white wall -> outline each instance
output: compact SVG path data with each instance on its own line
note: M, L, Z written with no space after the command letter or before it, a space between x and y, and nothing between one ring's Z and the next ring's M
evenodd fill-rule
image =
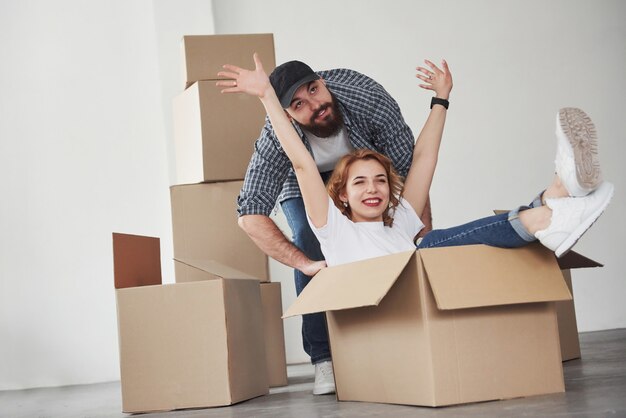
M616 196L605 214L579 243L575 250L606 264L605 268L575 272L574 277L578 322L581 331L626 327L626 285L622 263L626 254L620 238L626 233L624 188L626 173L624 168L626 120L622 101L626 94L626 3L618 1L564 0L546 2L541 0L426 1L321 0L316 2L269 0L214 0L215 33L274 33L277 63L299 58L317 69L346 67L358 70L380 81L398 101L409 124L417 133L427 115L430 95L418 89L414 69L425 58L438 61L446 57L451 67L455 82L439 165L431 193L435 227L446 227L487 215L492 208L508 208L525 203L550 181L553 168L555 114L561 106L583 107L594 118L600 135L602 164L605 176L616 184ZM288 359L293 362L307 359L300 348L299 321L290 319L286 324ZM295 297L290 270L274 264L272 281L283 281L284 306L288 306ZM277 219L284 226L284 219L279 215Z
M169 198L171 151L171 98L182 90L179 42L183 34L213 33L211 1L189 0L169 2L163 0L35 1L24 2L1 0L0 5L0 43L2 62L0 69L0 335L0 390L85 383L119 379L116 314L113 284L111 231L126 232L161 237L163 270L166 281L173 281L171 220Z

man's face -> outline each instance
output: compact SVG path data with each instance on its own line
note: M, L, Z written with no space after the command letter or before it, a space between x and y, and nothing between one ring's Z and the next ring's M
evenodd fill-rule
M318 137L326 138L337 133L343 124L343 118L338 108L337 103L331 93L326 87L322 79L318 79L303 85L296 91L290 105L286 110L290 117L300 124L303 128L311 132Z

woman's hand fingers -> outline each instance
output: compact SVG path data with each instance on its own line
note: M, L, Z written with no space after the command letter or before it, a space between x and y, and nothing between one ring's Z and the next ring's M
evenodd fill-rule
M258 55L259 54L255 52L253 55L253 59L255 64L255 67L257 71L264 71L263 68L260 58Z
M434 91L438 96L447 98L452 88L452 77L447 62L442 60L440 68L431 61L429 60L423 60L430 69L420 66L416 67L418 74L415 76L426 83L424 84L418 84L421 88Z

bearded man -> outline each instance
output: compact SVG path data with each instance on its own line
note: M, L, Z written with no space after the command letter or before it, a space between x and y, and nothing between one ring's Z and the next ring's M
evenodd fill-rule
M307 65L298 61L290 61L279 66L270 74L270 81L282 105L302 140L313 156L324 179L328 179L337 161L344 155L358 148L372 149L387 155L400 175L405 176L411 163L414 145L414 136L404 120L396 101L374 80L353 70L341 69L315 72ZM292 165L281 147L268 118L257 141L238 200L239 225L267 255L294 269L296 293L300 294L313 275L325 266L318 242L308 225L303 202ZM334 393L335 389L325 316L321 313L303 316L302 330L303 346L315 367L314 395ZM292 231L292 241L288 240L269 217L278 201ZM432 229L429 203L424 214L424 233Z

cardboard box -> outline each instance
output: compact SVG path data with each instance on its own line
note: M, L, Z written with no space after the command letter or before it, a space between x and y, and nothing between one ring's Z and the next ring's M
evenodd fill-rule
M174 186L170 187L173 227L174 255L177 260L213 260L236 269L252 277L256 277L265 282L269 281L269 270L267 257L237 224L236 200L243 183L241 180L236 182L208 183Z
M507 250L479 245L458 247L437 248L406 252L325 269L317 274L284 316L326 311L338 400L438 406L560 392L564 389L557 320L553 301L572 299L553 254L539 245Z
M173 102L174 116L174 136L176 159L177 184L186 184L243 179L257 139L263 126L266 113L260 101L255 97L243 94L221 94L221 87L216 87L214 81L199 81L176 97Z
M602 267L603 265L574 251L569 251L557 260L565 281L572 296L572 300L562 301L555 302L559 327L559 332L562 361L566 361L581 358L579 339L575 310L574 296L570 269L598 267ZM494 214L499 214L509 212L509 210L494 210Z
M277 283L261 283L260 287L263 307L263 316L265 339L265 348L269 387L274 387L285 386L288 384L284 330L282 315L282 307L281 284Z
M575 312L575 304L573 298L569 301L562 301L556 302L557 315L559 326L560 341L562 360L565 361L581 358L581 354L579 340L579 336ZM565 281L573 297L574 296L571 278L571 269L580 268L602 267L603 265L595 261L581 255L573 251L570 251L562 257L557 260Z
M262 317L257 313L261 311L260 289L258 280L220 278L189 283L161 284L159 239L153 238L113 233L114 268L118 319L123 411L129 413L229 405L268 393Z
M282 310L281 283L260 283L260 293L262 308L262 316L266 362L269 388L288 385L287 379L286 358ZM253 278L243 273L213 261L201 260L176 260L176 282L180 283L213 279L221 277L238 278Z
M223 70L222 65L231 64L248 69L256 68L252 57L254 52L258 53L268 75L276 66L275 62L273 34L237 34L235 35L194 35L184 36L182 40L183 68L184 88L188 87L195 82L201 80L214 80L218 79L217 73Z

